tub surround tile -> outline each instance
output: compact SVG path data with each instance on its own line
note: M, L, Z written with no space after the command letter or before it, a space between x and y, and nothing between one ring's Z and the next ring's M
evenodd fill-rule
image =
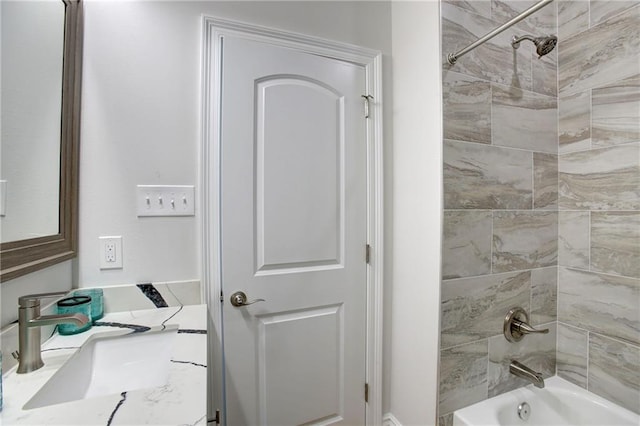
M533 153L534 181L534 209L553 210L557 210L558 191L558 156L550 154Z
M555 98L521 90L516 88L508 88L494 84L492 88L492 124L493 145L503 146L549 153L557 153L557 102Z
M560 155L559 160L559 208L566 210L640 210L640 143L635 143L613 147Z
M453 413L449 413L449 414L442 416L438 417L438 426L453 426Z
M486 18L491 18L491 0L444 0L441 2L450 4L457 7L480 15Z
M559 90L561 94L581 92L591 88L607 86L612 83L626 79L638 74L640 66L637 59L640 54L640 7L633 7L625 12L609 19L605 25L597 25L572 37L564 39L559 43Z
M444 209L530 209L532 205L532 153L522 151L484 145L445 140L444 145Z
M604 88L593 89L592 96L592 143L595 148L640 141L640 75L633 78L625 80Z
M557 216L557 212L525 211L510 212L506 211L495 211L494 215L493 228L493 272L504 272L553 266L557 264Z
M528 34L536 34L540 33L551 34L556 34L557 26L557 21L556 8L554 4L549 4L544 7L520 22L520 27ZM508 21L534 5L540 0L492 0L491 4L492 8L492 19L503 23ZM523 33L516 33L520 35Z
M561 96L558 101L559 127L559 153L561 154L576 151L583 151L591 148L591 91L587 91L574 94Z
M613 0L593 0L584 3L590 3L590 25L595 26L623 12L632 7L640 5L640 1L636 0L631 1Z
M477 40L503 23L488 19L470 11L454 6L449 3L441 3L443 70L444 74L450 71L458 72L506 85L514 85L530 91L532 86L530 49L522 48L515 50L510 47L512 33L508 31L503 32L460 58L456 64L452 66L448 64L446 58L447 54L456 52Z
M640 280L636 279L576 270L560 267L558 285L558 321L577 327L601 334L628 341L634 344L640 344Z
M443 227L443 262L442 269L443 279L449 279L490 274L491 270L491 238L492 216L491 211L445 211Z
M518 343L509 343L503 335L495 336L489 339L489 362L487 374L488 388L488 396L492 397L526 385L531 382L509 373L509 365L513 359L540 373L546 378L556 375L556 326L555 322L538 326L542 328L549 328L549 334L528 335Z
M592 333L589 335L589 365L588 390L593 392L634 412L640 414L640 368L640 347Z
M560 40L564 40L569 37L586 30L589 28L589 1L579 0L561 0L557 2L558 12L558 36Z
M454 72L449 72L443 82L444 116L444 138L489 144L491 143L491 83L479 79Z
M439 409L439 413L450 413L458 409L483 400L487 398L487 380L488 340L483 340L476 342L441 351L440 356Z
M531 271L501 274L444 281L442 285L441 328L441 349L475 341L502 333L504 315L514 306L521 306L530 311Z
M557 320L557 278L558 270L556 266L547 268L537 269L531 270L531 303L530 320L532 325L536 325L551 322Z
M540 58L539 58L535 50L532 53L532 91L538 93L554 97L557 97L557 54L556 50Z
M558 219L559 220L558 231L558 265L563 266L586 269L589 269L590 247L590 211L560 211Z
M640 212L592 212L591 217L591 270L636 278L640 278Z
M588 331L573 327L560 322L557 325L557 375L573 383L586 389L587 383L588 337Z

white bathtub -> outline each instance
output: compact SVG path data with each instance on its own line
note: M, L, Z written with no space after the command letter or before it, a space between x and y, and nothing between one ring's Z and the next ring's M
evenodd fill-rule
M453 418L453 426L474 425L524 425L528 426L573 425L604 425L611 426L625 425L636 426L640 425L640 415L618 406L567 381L556 376L545 380L545 389L537 389L531 385L509 392L456 411ZM528 402L530 414L528 420L522 420L518 414L518 406L524 402Z

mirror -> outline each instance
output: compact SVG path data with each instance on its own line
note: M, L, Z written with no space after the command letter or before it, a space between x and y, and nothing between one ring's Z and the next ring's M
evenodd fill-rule
M76 256L77 234L78 149L79 143L82 34L81 0L41 0L32 2L12 1L0 1L2 53L2 112L0 166L0 281L6 281L69 259Z

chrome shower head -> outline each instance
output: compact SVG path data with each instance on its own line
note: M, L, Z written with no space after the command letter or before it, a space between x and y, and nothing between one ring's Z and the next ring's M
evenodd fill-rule
M552 35L544 37L534 37L529 35L525 35L520 37L516 36L512 37L512 46L514 49L518 49L521 41L526 40L532 41L536 47L536 51L539 56L539 58L551 52L555 47L557 43L557 37Z

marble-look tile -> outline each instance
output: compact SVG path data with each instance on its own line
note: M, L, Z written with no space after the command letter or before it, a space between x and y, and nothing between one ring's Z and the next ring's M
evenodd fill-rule
M531 58L530 49L522 48L516 50L511 48L511 38L513 34L508 31L502 33L459 58L455 65L449 65L446 60L447 54L456 52L466 47L503 23L494 21L447 3L441 3L443 71L446 77L447 72L452 71L463 73L498 83L519 87L530 90L532 85L531 78Z
M520 211L516 212L498 211L494 213L493 230L493 251L492 256L493 272L502 272L529 269L557 265L557 228L557 212L548 212Z
M590 212L586 211L560 211L558 221L558 265L563 266L586 269L589 269L590 247Z
M629 344L592 333L590 333L589 344L589 367L588 386L589 390L634 412L640 414L640 347Z
M441 348L447 348L452 346L475 341L502 333L503 319L507 312L514 306L521 306L529 312L530 306L531 274L529 270L524 272L500 274L478 277L450 280L442 282L441 329Z
M640 143L622 145L614 147L566 154L559 157L559 208L567 210L580 210L584 209L599 210L640 210Z
M519 23L520 27L529 34L537 34L541 33L548 34L556 34L557 28L557 23L556 8L554 4L548 4ZM539 2L539 0L492 0L491 4L492 8L492 19L501 22L506 22L513 18L522 12Z
M449 413L449 414L438 417L438 426L453 426L453 413Z
M559 129L559 154L577 151L587 150L591 148L591 95L590 91L573 94L560 96L558 101Z
M553 154L533 153L534 180L534 202L533 200L534 209L540 209L544 210L557 209L558 191L558 156Z
M557 325L557 351L556 355L557 371L558 376L586 389L587 385L588 340L588 331L573 327L559 322Z
M562 40L586 30L589 28L589 1L581 0L561 0L557 2L558 12L558 36L560 40Z
M466 211L445 211L443 223L442 271L443 279L457 278L489 274L491 270L491 243L492 211L468 210Z
M491 140L491 83L479 79L454 72L450 72L444 77L443 86L444 138L490 144Z
M444 209L530 209L532 205L532 153L472 143L468 143L446 140L444 144Z
M640 279L640 212L591 212L591 271L611 273Z
M492 90L492 132L494 145L511 147L549 153L557 153L557 102L555 98L494 84Z
M552 52L542 57L538 57L537 53L534 50L532 61L532 91L550 96L557 97L557 51L553 50Z
M559 90L561 94L581 92L591 88L605 86L611 83L623 80L638 74L640 67L638 60L640 53L640 7L635 7L610 19L604 24L598 25L576 35L562 40L559 46Z
M556 321L557 317L557 280L558 268L554 267L535 269L531 271L531 301L530 320L532 325L536 325Z
M545 379L556 374L556 323L550 323L539 326L539 328L549 328L549 334L538 334L526 336L519 342L514 343L507 341L503 335L496 336L489 338L489 362L487 374L488 388L488 396L492 397L529 384L530 382L514 375L509 372L509 365L513 359L542 374Z
M592 96L592 141L593 147L602 147L640 141L640 75L603 88L593 89Z
M640 280L636 279L569 269L561 267L559 272L558 287L558 321L595 332L626 340L635 344L640 344Z
M487 395L487 370L488 344L487 339L441 351L440 356L439 413L450 413L458 409L486 399Z
M636 0L629 1L615 0L590 0L590 25L593 26L597 25L619 14L632 7L640 5L640 1Z
M450 4L477 14L481 15L486 18L491 18L491 0L444 0L441 2Z

